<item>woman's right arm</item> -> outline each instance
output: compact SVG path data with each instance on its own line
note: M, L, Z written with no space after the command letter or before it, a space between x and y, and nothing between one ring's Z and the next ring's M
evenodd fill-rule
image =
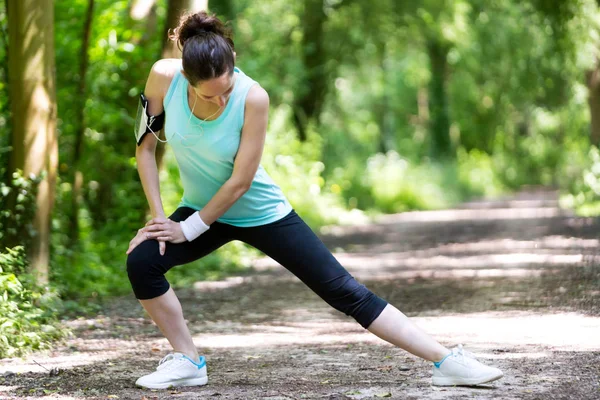
M152 218L161 217L165 217L163 206L160 195L159 180L158 169L155 156L156 147L158 142L156 138L152 133L148 133L136 149L136 155L137 167L145 195L147 199L151 212ZM163 104L163 100L172 79L172 75L173 65L171 60L159 60L153 66L146 83L144 93L148 101L148 111L150 115L159 115L164 111Z

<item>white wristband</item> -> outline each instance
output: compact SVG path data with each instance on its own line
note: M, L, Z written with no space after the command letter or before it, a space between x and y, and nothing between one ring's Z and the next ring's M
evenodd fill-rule
M184 235L187 240L191 242L209 229L209 226L204 223L200 216L199 212L195 212L185 220L180 222L181 227Z

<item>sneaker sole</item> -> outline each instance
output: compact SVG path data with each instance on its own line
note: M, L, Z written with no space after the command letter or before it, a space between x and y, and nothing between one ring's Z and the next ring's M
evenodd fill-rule
M205 377L190 379L184 379L170 382L166 383L156 384L139 384L136 382L137 386L150 389L167 389L172 387L193 386L197 386L206 385L208 382L208 378L206 375Z
M434 386L471 386L478 385L491 382L499 379L503 377L502 373L498 375L494 375L484 378L480 378L460 379L452 377L433 377L432 381Z

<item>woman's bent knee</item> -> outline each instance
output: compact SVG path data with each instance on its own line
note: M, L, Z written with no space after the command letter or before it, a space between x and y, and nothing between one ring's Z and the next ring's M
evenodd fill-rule
M150 299L157 297L165 293L168 289L169 285L165 278L161 267L157 261L158 252L153 251L152 245L157 247L157 243L143 242L130 253L127 258L127 273L134 292L137 298L141 300Z

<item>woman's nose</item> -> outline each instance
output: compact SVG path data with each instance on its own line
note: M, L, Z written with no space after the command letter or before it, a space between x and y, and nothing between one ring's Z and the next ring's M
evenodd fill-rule
M226 96L219 96L217 99L218 104L221 108L222 107L225 105L227 99Z

